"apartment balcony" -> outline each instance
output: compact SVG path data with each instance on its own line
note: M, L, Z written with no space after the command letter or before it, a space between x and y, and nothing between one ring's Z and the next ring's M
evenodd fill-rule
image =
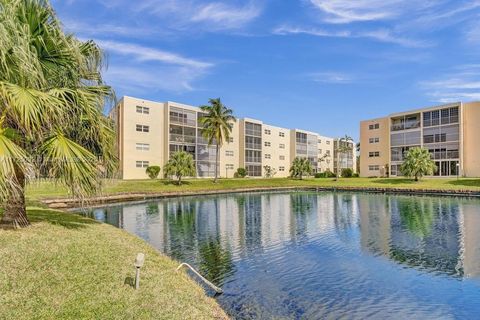
M421 122L419 121L412 121L410 122L400 123L391 125L391 131L398 131L414 129L420 128Z
M195 144L196 142L196 137L194 136L187 136L175 134L170 134L170 142L183 143Z

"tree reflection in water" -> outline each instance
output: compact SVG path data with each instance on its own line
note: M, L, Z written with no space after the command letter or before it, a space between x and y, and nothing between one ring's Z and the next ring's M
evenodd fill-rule
M200 261L200 273L215 284L219 286L222 286L226 277L232 273L234 266L232 260L232 253L227 249L223 248L218 238L211 238L201 243L200 248L199 247Z
M427 201L420 201L416 198L399 198L398 201L398 206L401 219L402 223L405 227L405 228L418 237L423 238L431 234L434 220L434 213L432 207L428 205Z

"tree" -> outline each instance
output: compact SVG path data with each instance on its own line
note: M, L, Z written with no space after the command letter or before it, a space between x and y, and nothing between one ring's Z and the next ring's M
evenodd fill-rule
M311 175L313 171L313 168L310 162L307 158L297 157L294 160L290 169L290 173L292 177L301 179L302 180L304 175Z
M195 164L192 155L184 151L180 151L173 154L170 159L164 167L164 174L167 176L176 176L178 181L178 185L181 185L181 181L182 177L189 176L194 176L196 173Z
M29 225L25 203L25 187L29 180L40 174L56 180L62 185L66 186L73 197L86 197L94 194L99 190L101 177L113 172L116 167L113 125L103 114L105 103L113 100L114 95L112 89L104 84L101 74L104 63L102 50L92 41L81 41L71 34L64 33L61 24L47 0L0 0L0 202L4 204L4 213L0 224L1 228L17 228Z
M245 178L247 175L247 170L244 168L240 168L242 167L238 168L236 172L234 174L234 178Z
M425 175L431 175L435 172L437 168L434 161L432 159L431 155L427 149L418 147L409 149L409 150L405 156L404 161L401 166L400 170L404 176L409 177L414 177L415 181L417 181Z
M200 123L203 125L202 134L207 141L209 146L214 145L216 146L215 180L213 181L216 183L218 179L219 153L222 146L225 141L229 142L232 129L232 123L236 121L236 119L233 115L233 111L224 105L219 98L215 99L209 99L209 105L205 105L200 107L202 111L207 114L200 118Z
M276 174L276 172L277 174L276 169L275 169L268 165L266 165L264 166L265 178L273 178Z
M342 155L347 154L353 150L353 148L350 144L354 141L353 140L350 136L346 135L345 136L339 139L338 140L336 148L337 156L337 166L336 179L337 181L340 177L341 172L340 163L340 159Z
M158 176L161 170L162 169L158 166L148 166L146 170L146 174L148 175L150 179L156 179Z

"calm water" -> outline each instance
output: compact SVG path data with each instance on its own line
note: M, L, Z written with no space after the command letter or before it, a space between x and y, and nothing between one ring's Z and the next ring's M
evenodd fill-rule
M274 318L303 319L343 318L450 319L478 319L480 315L480 201L453 198L392 196L363 194L294 192L290 193L259 193L200 197L189 197L111 206L92 210L87 213L97 219L127 230L141 237L172 258L192 264L207 278L223 288L225 293L217 297L218 301L229 314L240 319L270 319Z

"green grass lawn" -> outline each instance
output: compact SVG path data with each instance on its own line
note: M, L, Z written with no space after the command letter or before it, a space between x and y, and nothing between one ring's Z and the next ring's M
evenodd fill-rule
M314 186L323 187L391 188L417 189L440 190L467 190L480 191L480 179L452 179L426 178L416 183L412 179L396 178L343 178L338 181L331 179L314 179L296 180L285 178L275 178L273 179L220 179L218 183L214 184L211 179L204 179L186 180L183 185L179 186L168 180L131 180L127 181L117 180L111 180L105 181L104 194L139 193L191 192L196 191L223 190L229 190L247 188L270 187L299 187L303 186L310 187ZM32 200L36 200L48 198L59 198L67 196L67 191L63 188L55 185L49 182L36 182L29 185L28 190L28 198Z
M203 319L226 318L224 313L213 299L207 297L199 286L185 274L176 272L177 263L166 257L161 255L153 248L138 238L114 227L72 214L40 208L29 207L28 214L33 226L22 230L12 231L0 231L0 319ZM134 274L133 262L138 252L146 253L145 265L142 271L142 278L140 290L134 290L131 285Z

